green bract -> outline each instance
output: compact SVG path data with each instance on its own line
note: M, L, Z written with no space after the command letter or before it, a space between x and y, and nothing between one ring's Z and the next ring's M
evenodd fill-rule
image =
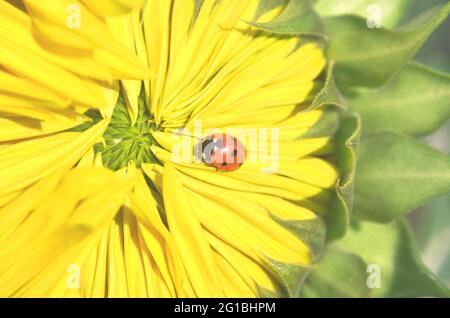
M310 108L327 107L331 110L307 135L312 136L333 132L336 148L335 161L341 172L341 178L336 185L336 192L331 213L325 216L326 246L315 250L320 252L319 260L312 271L301 275L299 295L303 297L418 297L425 296L446 297L450 295L449 291L421 261L417 246L408 224L402 217L432 198L450 191L450 157L428 146L416 137L432 133L450 119L450 75L414 62L414 56L432 33L448 16L450 9L449 3L398 27L411 2L410 0L262 0L258 13L262 14L278 6L284 6L277 18L268 23L247 22L264 31L284 36L300 36L302 40L314 37L324 42L329 62L328 72L324 76L324 85L312 103ZM367 20L374 5L378 6L382 14L381 26L370 25ZM380 269L381 285L373 287L369 283L372 266Z

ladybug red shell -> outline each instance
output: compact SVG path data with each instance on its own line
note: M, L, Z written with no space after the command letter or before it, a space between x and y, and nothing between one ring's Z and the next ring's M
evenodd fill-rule
M212 134L203 139L202 144L202 160L209 165L214 167L220 171L234 171L240 168L245 159L246 151L244 145L236 138L230 135L224 134Z

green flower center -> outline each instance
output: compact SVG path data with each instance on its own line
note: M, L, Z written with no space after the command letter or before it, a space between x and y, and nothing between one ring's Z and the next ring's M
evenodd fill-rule
M94 149L96 153L101 153L102 157L103 165L113 170L118 170L128 165L132 161L138 167L145 163L159 163L158 159L155 157L150 148L151 144L157 144L151 133L154 131L162 130L153 122L153 117L148 110L145 100L142 94L139 99L138 106L138 115L136 121L133 123L126 103L122 93L121 94L114 109L110 122L103 135L104 142L95 144ZM81 131L85 130L102 119L101 114L96 110L90 110L85 114L92 119L92 122L86 123L71 130L72 131Z

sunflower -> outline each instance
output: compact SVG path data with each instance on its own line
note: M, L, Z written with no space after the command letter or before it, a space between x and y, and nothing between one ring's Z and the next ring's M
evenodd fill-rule
M319 255L324 239L322 218L327 215L338 173L331 159L334 149L331 134L313 133L319 122L331 114L323 108L313 110L310 106L321 80L326 61L320 43L287 36L275 36L256 29L248 21L269 22L280 14L282 7L262 10L258 0L196 1L192 0L106 1L80 0L0 1L0 297L226 297L297 296L299 284ZM213 131L236 136L248 151L243 165L235 171L223 172L195 158L194 146ZM174 160L180 149L188 151L185 160ZM201 123L201 135L195 132Z

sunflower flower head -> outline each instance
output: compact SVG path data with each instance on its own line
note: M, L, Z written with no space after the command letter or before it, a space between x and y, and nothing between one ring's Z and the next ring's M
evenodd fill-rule
M80 1L58 0L40 1L24 0L22 6L0 1L0 159L0 295L22 297L223 297L298 296L298 286L322 252L325 239L325 222L339 174L333 161L333 128L339 119L337 113L326 108L311 108L318 89L324 85L323 75L326 62L321 44L298 37L275 35L259 30L247 21L262 23L275 19L282 11L282 6L263 10L258 0L197 1L191 0ZM222 134L237 138L246 150L245 160L237 170L225 172L197 158L194 147L213 134Z

